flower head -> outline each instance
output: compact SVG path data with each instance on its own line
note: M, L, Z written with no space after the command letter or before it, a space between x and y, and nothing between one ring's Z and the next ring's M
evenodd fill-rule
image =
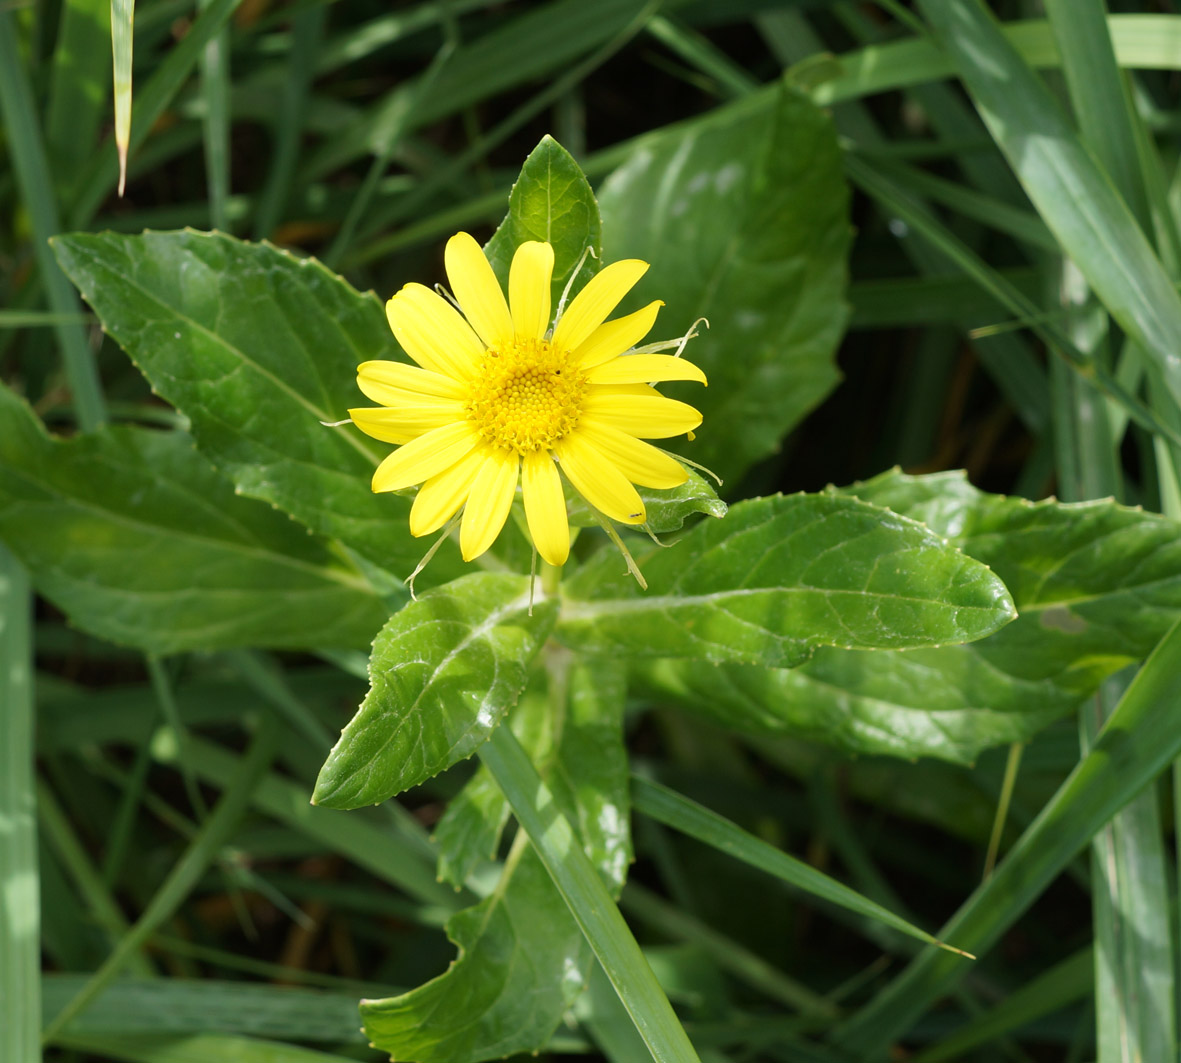
M707 380L699 368L676 356L628 352L647 335L662 304L658 300L631 314L608 321L608 316L649 267L643 261L625 260L608 265L592 278L550 329L553 249L547 242L523 242L511 261L508 302L482 250L470 235L460 232L447 243L444 266L462 315L447 300L421 284L409 283L387 302L387 316L395 337L417 365L385 361L367 361L358 368L358 386L379 407L349 410L353 423L372 437L401 446L381 462L372 479L373 491L394 491L421 484L410 514L410 531L418 537L440 529L463 508L459 545L466 561L488 550L505 524L520 482L528 528L539 553L550 564L563 565L569 553L569 530L562 476L601 514L628 525L644 523L646 509L634 485L667 489L684 483L688 474L676 460L641 439L669 437L693 431L703 419L693 406L661 396L650 384L670 380Z

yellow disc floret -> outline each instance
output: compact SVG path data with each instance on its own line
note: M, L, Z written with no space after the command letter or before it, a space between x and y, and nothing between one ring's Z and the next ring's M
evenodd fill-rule
M519 339L484 352L480 370L473 379L466 408L470 419L486 442L521 455L550 448L578 425L587 388L586 374L580 370L568 351L555 349L547 339Z

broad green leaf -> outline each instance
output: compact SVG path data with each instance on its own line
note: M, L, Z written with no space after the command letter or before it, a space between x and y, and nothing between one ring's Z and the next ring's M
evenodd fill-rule
M597 204L588 182L575 160L556 140L546 134L527 158L510 193L508 214L486 246L485 251L506 291L511 260L517 247L526 240L548 242L553 246L555 261L551 287L552 307L555 312L568 282L574 277L571 293L577 293L602 265L601 226ZM583 256L589 247L591 254Z
M365 580L297 525L268 506L236 495L230 485L196 452L187 436L128 427L106 429L59 442L48 436L27 405L6 389L0 389L0 538L25 563L38 590L61 608L77 626L106 639L159 653L244 646L288 648L365 646L380 625L386 609Z
M510 575L477 573L461 578L408 604L390 619L375 640L369 664L371 690L329 754L315 786L314 803L332 808L351 808L378 803L429 778L470 755L483 743L524 689L530 664L551 630L556 613L556 601L540 598L531 605L529 579Z
M320 424L348 418L348 407L368 404L355 385L355 367L364 360L394 356L395 346L379 302L371 293L363 295L313 260L302 260L269 245L245 243L223 234L186 231L125 236L113 233L64 235L53 242L60 262L115 339L124 347L156 391L190 419L198 446L245 494L278 506L315 531L343 542L380 566L400 575L411 571L425 550L407 532L408 498L373 494L368 481L386 449L350 425L330 429ZM447 545L427 574L440 580L459 567Z
M1181 527L1165 518L1105 501L1070 504L988 495L972 487L960 472L912 478L896 470L840 491L922 522L970 556L990 566L1010 590L1019 613L1015 621L989 637L969 644L870 654L823 647L802 667L788 671L725 665L721 669L685 661L661 661L645 667L640 679L650 693L693 706L734 729L762 733L789 733L811 738L848 752L933 757L970 764L983 748L1028 739L1049 721L1072 711L1105 677L1144 657L1176 618L1181 605Z
M666 301L650 340L673 338L704 316L711 326L688 345L685 355L703 368L711 382L706 390L666 384L662 390L699 408L705 417L696 442L675 448L730 480L775 450L783 436L834 387L839 377L833 355L846 321L846 258L852 234L840 154L830 118L804 97L786 89L776 96L759 96L716 117L645 140L600 189L604 249L609 261L634 256L652 264L632 298L644 302L658 298Z
M1125 694L1093 746L987 880L969 897L938 935L978 955L985 955L1103 825L1181 754L1181 730L1176 725L1176 707L1181 694L1181 625L1176 626L1163 638ZM933 949L925 950L865 1006L838 1026L831 1037L839 1049L856 1059L878 1058L938 999L952 989L968 970L967 962Z
M376 1046L397 1058L432 1063L492 1059L544 1047L565 1012L585 989L592 957L589 945L523 831L514 843L496 890L480 904L451 918L446 929L461 953L449 970L433 981L401 997L361 1004L366 1034ZM534 748L533 757L570 822L576 824L584 850L617 897L630 861L628 772L622 732L625 687L621 667L610 663L575 664L564 675L567 694L565 712L556 718L546 698L529 698L521 703L528 717L519 727Z
M670 549L650 553L640 562L650 588L641 591L612 551L604 551L568 581L558 634L570 646L591 652L794 666L806 661L820 645L870 649L911 648L982 638L1008 622L1014 614L1011 600L1002 583L982 565L967 558L918 523L857 500L828 495L799 495L749 500L732 507L725 520L701 523Z

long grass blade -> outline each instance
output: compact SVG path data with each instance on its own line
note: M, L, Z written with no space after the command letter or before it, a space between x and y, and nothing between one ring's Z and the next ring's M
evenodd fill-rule
M113 66L113 84L115 119L114 135L118 158L119 170L118 195L122 197L125 189L132 120L132 77L134 0L111 0L111 35Z
M14 19L10 10L0 5L0 110L6 129L10 158L15 170L18 187L32 222L34 253L52 311L60 317L54 327L61 348L77 411L78 423L86 431L105 421L106 413L97 371L82 328L65 321L81 314L82 308L76 292L59 268L49 248L48 239L61 231L53 192L54 187L37 118L17 45Z
M656 1063L698 1063L698 1057L635 940L566 818L561 814L553 796L508 727L494 729L492 737L479 751L480 759L491 772L564 899L645 1042Z
M633 799L636 810L752 866L756 867L792 886L828 902L873 919L924 942L959 952L901 917L803 862L762 841L718 814L662 785L633 775Z
M33 773L34 739L32 680L31 597L27 577L15 558L0 545L0 885L0 1015L0 1055L14 1063L40 1063L40 905Z
M1181 696L1181 622L1164 637L1129 688L1086 757L1075 768L998 867L993 876L972 894L939 935L979 954L985 954L1099 830L1161 772L1181 751L1181 730L1175 725L1176 707ZM834 1031L833 1041L856 1059L875 1058L963 976L967 966L957 958L929 947L872 1001Z
M205 151L205 164L211 223L213 228L225 231L229 228L227 205L230 191L231 160L230 151L230 37L227 29L223 27L204 47L200 61L200 91L203 103L202 127ZM200 8L207 8L212 0L201 0Z
M247 753L240 763L238 772L199 832L156 893L137 922L121 939L107 960L78 993L46 1026L42 1035L43 1043L49 1044L120 972L128 960L175 911L188 895L236 829L256 787L265 775L277 749L279 734L277 716L265 715Z

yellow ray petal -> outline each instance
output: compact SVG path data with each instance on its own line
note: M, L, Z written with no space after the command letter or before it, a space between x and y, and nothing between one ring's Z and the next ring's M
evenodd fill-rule
M411 534L417 537L432 533L445 525L467 500L477 473L486 456L483 450L476 448L449 468L425 481L417 494L410 513L409 524Z
M452 400L438 400L437 404L420 404L403 406L393 409L387 407L350 409L349 414L354 424L369 436L386 442L403 444L431 430L451 424L464 418L462 405Z
M445 249L445 266L452 290L470 324L488 349L512 342L513 326L506 301L497 279L479 244L469 234L462 232L450 238Z
M582 368L587 369L620 355L637 344L646 336L653 326L659 309L665 304L657 299L638 311L599 325L573 352L575 360Z
M684 359L666 355L639 354L615 358L596 366L589 371L587 378L591 383L602 384L646 383L676 380L689 380L707 384L706 376L700 368Z
M467 421L436 428L410 441L385 458L374 473L371 487L375 492L400 490L422 482L452 466L477 446L480 437Z
M575 432L559 441L554 448L560 460L562 470L575 488L591 505L613 520L628 524L642 523L646 518L645 507L634 487L612 463L609 458L587 441L583 433Z
M609 425L583 422L576 433L602 454L633 483L651 488L666 489L679 486L687 481L688 476L683 466L664 452Z
M512 261L509 278L509 299L513 328L518 339L542 339L548 328L551 306L551 283L554 260L553 247L548 243L529 241L518 246Z
M553 566L562 566L568 558L570 542L566 505L560 477L552 457L545 451L534 451L524 455L522 462L522 489L525 513L533 542L543 559Z
M592 387L584 400L582 424L606 424L638 438L665 438L690 432L701 424L702 416L696 409L685 403L666 398L653 391L647 395L619 393L605 387Z
M481 556L492 544L504 526L515 495L519 463L517 453L496 448L488 448L487 455L477 472L465 507L460 534L461 555L466 562Z
M455 308L435 292L420 284L412 283L406 285L386 303L387 319L396 338L405 351L424 369L462 381L469 379L476 370L484 350L483 344Z
M358 387L369 397L378 402L385 402L366 389L396 389L401 392L413 392L422 396L449 399L465 399L468 390L453 378L412 365L386 360L372 360L359 364L357 372Z
M633 259L619 261L606 266L587 283L566 309L554 330L553 346L561 350L575 350L598 328L648 269L648 263ZM620 353L623 348L612 353Z

